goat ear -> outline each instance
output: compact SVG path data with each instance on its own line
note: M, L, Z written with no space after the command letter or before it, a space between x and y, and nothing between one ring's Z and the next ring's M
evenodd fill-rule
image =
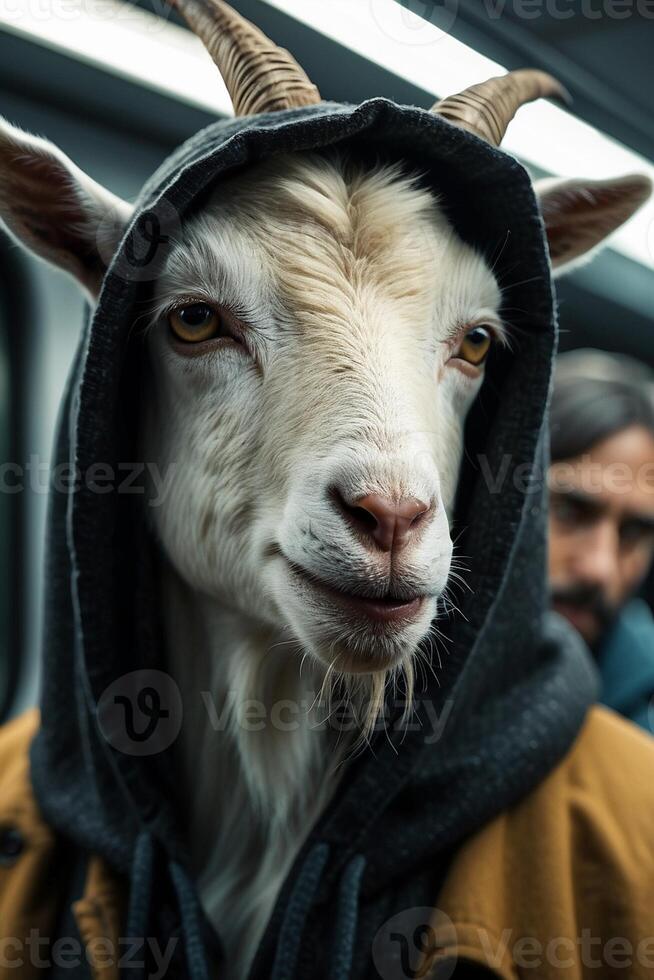
M590 258L593 250L621 225L628 220L649 197L652 191L652 182L647 176L635 174L607 180L547 179L538 181L535 186L546 228L553 270L557 276L567 271L585 257Z
M132 208L88 177L55 146L47 141L23 132L0 118L0 219L17 239L39 256L73 275L93 299L97 297L107 263L119 241Z

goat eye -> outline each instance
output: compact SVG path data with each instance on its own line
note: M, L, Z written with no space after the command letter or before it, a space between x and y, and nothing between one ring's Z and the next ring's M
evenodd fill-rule
M177 308L169 314L168 321L171 329L178 339L188 343L197 343L214 338L221 332L222 319L219 313L206 303L196 303Z
M493 334L488 328L481 326L475 326L466 333L455 356L475 366L481 365L487 357L492 345L493 339Z

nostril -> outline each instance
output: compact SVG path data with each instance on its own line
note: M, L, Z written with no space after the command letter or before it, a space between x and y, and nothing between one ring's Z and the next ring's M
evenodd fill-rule
M414 511L410 518L410 527L413 528L431 515L434 510L434 506L432 502L426 502L414 498Z
M352 518L363 527L367 527L371 532L374 531L378 524L378 520L371 512L360 506L352 506L347 507L349 515Z
M348 501L338 487L331 487L329 491L329 495L337 508L343 516L351 523L355 524L359 529L364 530L370 533L375 529L378 523L378 518L371 510L360 504L358 499L352 502Z
M331 498L337 508L348 522L356 526L360 530L368 534L372 534L378 524L376 516L364 507L357 504L348 502L341 492L337 487L331 487L329 493Z

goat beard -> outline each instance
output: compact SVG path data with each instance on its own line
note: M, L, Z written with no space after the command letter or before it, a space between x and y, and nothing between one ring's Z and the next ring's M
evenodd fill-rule
M317 701L326 706L328 712L341 711L349 718L354 720L358 734L354 742L354 748L367 744L378 730L387 730L387 708L394 714L393 727L403 728L413 714L416 664L420 658L431 669L427 656L419 642L407 644L406 636L371 638L369 631L361 630L357 632L343 631L326 646L324 632L317 631L313 643L304 636L303 645L310 648L325 671Z

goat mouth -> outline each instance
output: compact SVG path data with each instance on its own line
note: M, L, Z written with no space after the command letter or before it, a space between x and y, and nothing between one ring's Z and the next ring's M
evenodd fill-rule
M419 594L409 597L399 597L389 593L380 597L365 596L346 591L317 578L296 563L286 560L295 579L300 580L305 588L307 584L312 590L325 596L328 600L360 617L362 616L375 623L399 623L415 619L422 610L429 597L427 594Z

